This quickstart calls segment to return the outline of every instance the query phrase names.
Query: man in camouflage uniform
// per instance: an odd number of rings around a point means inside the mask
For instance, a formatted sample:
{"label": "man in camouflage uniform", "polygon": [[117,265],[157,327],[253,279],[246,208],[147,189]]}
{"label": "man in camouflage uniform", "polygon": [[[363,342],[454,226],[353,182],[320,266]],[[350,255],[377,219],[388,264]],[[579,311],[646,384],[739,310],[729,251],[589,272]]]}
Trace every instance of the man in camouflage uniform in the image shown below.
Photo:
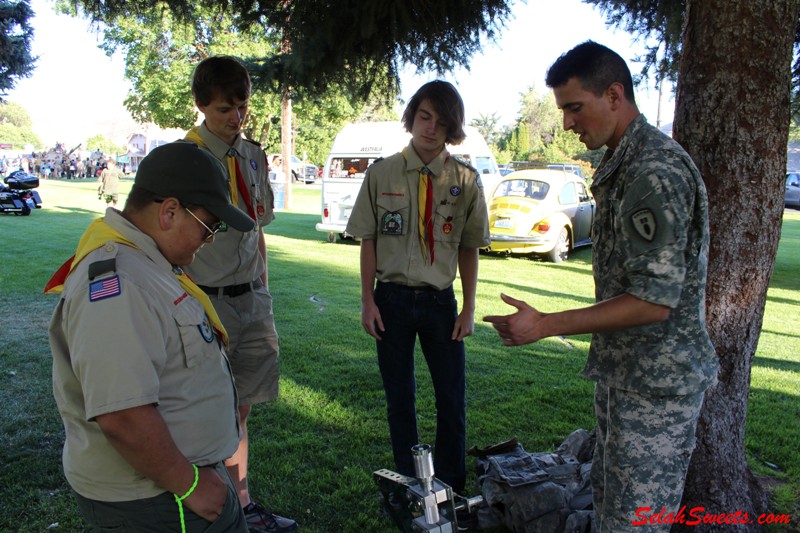
{"label": "man in camouflage uniform", "polygon": [[695,431],[706,388],[715,383],[719,363],[705,328],[705,292],[709,236],[707,196],[702,178],[690,157],[675,141],[648,124],[636,106],[630,72],[620,55],[589,40],[560,57],[549,69],[546,81],[564,115],[564,129],[574,131],[589,149],[608,148],[594,176],[592,191],[598,201],[593,230],[593,265],[597,303],[589,307],[549,314],[541,313],[524,302],[502,295],[502,299],[519,310],[513,315],[488,317],[507,345],[521,345],[554,335],[593,334],[584,376],[596,381],[597,444],[593,460],[592,483],[596,530],[601,532],[646,531],[669,531],[670,524],[634,525],[657,513],[676,513],[680,504],[686,472],[695,442]]}

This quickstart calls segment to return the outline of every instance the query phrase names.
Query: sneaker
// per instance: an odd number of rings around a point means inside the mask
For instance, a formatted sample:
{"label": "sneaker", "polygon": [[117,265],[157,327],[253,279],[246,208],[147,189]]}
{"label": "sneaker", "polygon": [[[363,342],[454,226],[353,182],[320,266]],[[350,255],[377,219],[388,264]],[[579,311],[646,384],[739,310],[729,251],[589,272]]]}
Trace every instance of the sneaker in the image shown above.
{"label": "sneaker", "polygon": [[294,531],[298,528],[297,524],[294,520],[277,515],[267,510],[262,505],[252,502],[243,509],[248,527],[251,532],[281,533]]}

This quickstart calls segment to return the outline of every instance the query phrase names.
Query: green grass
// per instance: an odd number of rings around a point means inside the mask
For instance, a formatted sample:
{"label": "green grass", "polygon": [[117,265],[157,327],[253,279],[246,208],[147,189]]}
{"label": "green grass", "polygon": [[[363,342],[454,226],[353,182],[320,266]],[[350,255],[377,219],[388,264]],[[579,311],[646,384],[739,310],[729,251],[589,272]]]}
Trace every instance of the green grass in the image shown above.
{"label": "green grass", "polygon": [[[392,532],[392,525],[380,516],[372,471],[393,467],[385,418],[385,404],[372,341],[360,327],[359,252],[357,243],[330,243],[313,226],[319,219],[319,186],[296,185],[293,190],[293,210],[279,212],[276,221],[267,228],[270,280],[282,350],[281,397],[273,404],[256,406],[251,417],[251,488],[255,497],[300,522],[303,533]],[[58,522],[57,531],[80,531],[83,527],[59,464],[64,431],[52,397],[47,327],[56,296],[42,295],[42,287],[55,269],[72,254],[80,234],[105,206],[97,200],[95,181],[45,181],[39,189],[45,206],[28,217],[0,216],[2,341],[0,352],[0,531],[43,531]],[[546,312],[588,304],[593,300],[590,250],[581,250],[562,266],[523,258],[481,255],[475,335],[467,340],[468,446],[484,446],[517,436],[528,451],[551,451],[575,428],[593,428],[592,383],[579,377],[588,349],[589,336],[570,337],[568,344],[552,338],[527,347],[504,348],[493,331],[479,317],[511,311],[498,299],[501,291],[525,300]],[[796,332],[800,317],[800,211],[787,212],[752,378],[746,445],[754,470],[779,480],[774,502],[797,522],[800,485],[800,335]],[[418,404],[422,442],[434,441],[435,416],[430,381],[420,355]]]}

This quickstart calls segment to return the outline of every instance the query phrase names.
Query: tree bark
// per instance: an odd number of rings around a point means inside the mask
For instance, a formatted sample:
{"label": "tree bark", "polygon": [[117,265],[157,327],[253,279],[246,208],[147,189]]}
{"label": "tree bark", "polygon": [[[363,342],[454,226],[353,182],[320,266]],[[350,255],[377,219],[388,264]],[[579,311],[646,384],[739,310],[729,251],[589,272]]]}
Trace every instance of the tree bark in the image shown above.
{"label": "tree bark", "polygon": [[282,131],[281,140],[283,167],[285,175],[284,209],[291,209],[292,205],[292,187],[291,156],[293,155],[292,148],[292,101],[289,95],[289,90],[284,88],[281,101],[282,119]]}
{"label": "tree bark", "polygon": [[701,506],[706,514],[746,512],[751,523],[673,527],[673,531],[760,531],[756,518],[767,509],[766,493],[747,467],[744,438],[751,369],[762,324],[766,296],[780,237],[790,109],[790,90],[792,51],[800,0],[688,0],[676,100],[675,137],[693,157],[704,178],[709,195],[711,240],[706,308],[709,332],[720,360],[719,384],[708,390],[697,430],[697,444],[689,469],[683,499],[687,511]]}

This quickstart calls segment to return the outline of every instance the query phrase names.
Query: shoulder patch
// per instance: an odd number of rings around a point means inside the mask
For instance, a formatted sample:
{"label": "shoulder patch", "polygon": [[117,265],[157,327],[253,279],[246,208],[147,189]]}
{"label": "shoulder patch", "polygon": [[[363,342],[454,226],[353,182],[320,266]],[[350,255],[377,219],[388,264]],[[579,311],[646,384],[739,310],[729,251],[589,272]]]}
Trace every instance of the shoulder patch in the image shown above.
{"label": "shoulder patch", "polygon": [[116,257],[112,257],[107,259],[96,261],[90,264],[88,268],[88,278],[90,281],[103,274],[111,272],[116,272]]}
{"label": "shoulder patch", "polygon": [[634,212],[631,216],[631,223],[636,232],[645,240],[648,242],[652,242],[656,234],[656,219],[652,211],[648,207]]}
{"label": "shoulder patch", "polygon": [[452,156],[453,159],[458,163],[477,173],[477,169],[464,160],[457,156]]}
{"label": "shoulder patch", "polygon": [[89,298],[90,302],[93,302],[113,297],[121,294],[121,287],[118,273],[117,275],[90,283],[89,288]]}

